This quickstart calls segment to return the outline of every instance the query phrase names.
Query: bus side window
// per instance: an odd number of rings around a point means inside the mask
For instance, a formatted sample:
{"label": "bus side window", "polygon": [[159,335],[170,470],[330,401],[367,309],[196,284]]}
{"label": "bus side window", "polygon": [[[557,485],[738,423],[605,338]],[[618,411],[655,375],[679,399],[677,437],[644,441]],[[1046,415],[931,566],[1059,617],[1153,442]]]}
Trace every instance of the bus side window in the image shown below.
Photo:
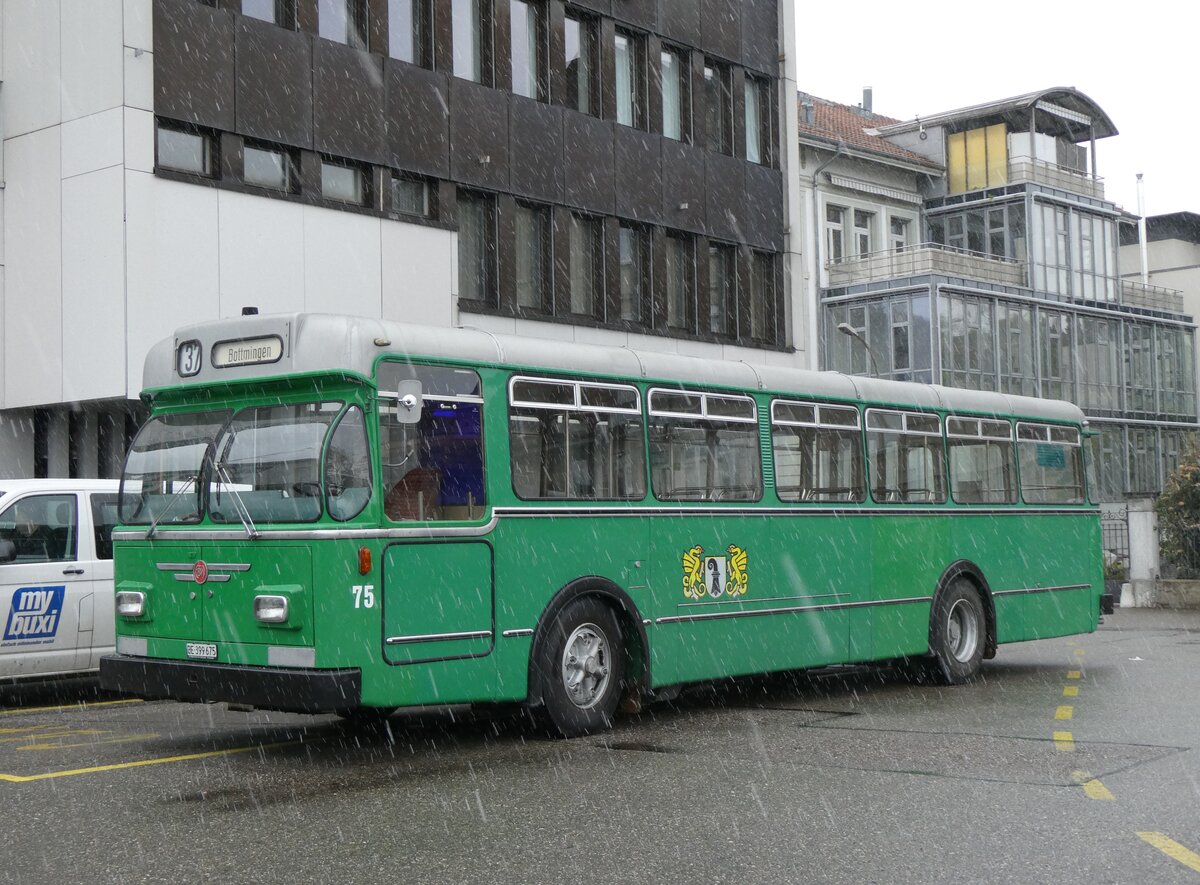
{"label": "bus side window", "polygon": [[[379,371],[380,401],[379,412],[384,516],[393,521],[467,520],[481,518],[485,501],[481,387],[479,376],[475,371],[392,362],[381,364]],[[422,388],[422,411],[418,424],[402,423],[396,418],[394,402],[384,391],[397,389],[401,380],[418,380]]]}
{"label": "bus side window", "polygon": [[946,418],[947,445],[949,460],[950,490],[954,501],[963,504],[1011,504],[1017,501],[1017,487],[1014,466],[1014,449],[1009,421],[1001,420],[955,417]]}
{"label": "bus side window", "polygon": [[775,401],[772,405],[772,435],[775,463],[775,485],[780,500],[787,502],[862,502],[866,495],[859,415],[857,408],[810,403]]}
{"label": "bus side window", "polygon": [[650,458],[653,489],[656,499],[670,501],[756,501],[762,498],[762,477],[756,404],[751,398],[728,395],[652,389],[650,393]]}
{"label": "bus side window", "polygon": [[365,424],[361,409],[357,406],[350,406],[342,416],[333,432],[326,454],[325,473],[325,489],[328,513],[336,520],[348,520],[361,513],[369,501],[371,489],[370,461]]}
{"label": "bus side window", "polygon": [[938,415],[924,413],[868,409],[866,414],[867,424],[868,459],[873,499],[879,503],[908,503],[938,504],[946,502],[946,476],[943,440]]}

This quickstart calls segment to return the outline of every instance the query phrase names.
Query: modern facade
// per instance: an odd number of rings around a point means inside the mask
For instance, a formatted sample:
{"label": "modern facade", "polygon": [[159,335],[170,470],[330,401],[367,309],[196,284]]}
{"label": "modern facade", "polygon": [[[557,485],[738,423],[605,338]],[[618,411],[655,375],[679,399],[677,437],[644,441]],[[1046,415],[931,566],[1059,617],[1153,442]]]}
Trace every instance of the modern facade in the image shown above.
{"label": "modern facade", "polygon": [[142,359],[150,345],[184,323],[239,314],[244,308],[341,312],[693,354],[709,358],[802,364],[812,358],[788,289],[799,265],[791,224],[798,194],[788,187],[795,83],[792,0],[3,0],[3,328],[0,335],[0,476],[112,476],[139,420]]}
{"label": "modern facade", "polygon": [[841,371],[1074,401],[1084,409],[1094,432],[1090,444],[1102,498],[1114,501],[1159,490],[1197,419],[1194,326],[1180,292],[1123,278],[1117,231],[1124,211],[1106,198],[1096,159],[1098,141],[1118,133],[1103,109],[1074,88],[1050,89],[917,120],[897,121],[871,113],[868,94],[857,108],[800,95],[799,127],[805,200],[812,205],[815,289],[823,314],[823,366]]}

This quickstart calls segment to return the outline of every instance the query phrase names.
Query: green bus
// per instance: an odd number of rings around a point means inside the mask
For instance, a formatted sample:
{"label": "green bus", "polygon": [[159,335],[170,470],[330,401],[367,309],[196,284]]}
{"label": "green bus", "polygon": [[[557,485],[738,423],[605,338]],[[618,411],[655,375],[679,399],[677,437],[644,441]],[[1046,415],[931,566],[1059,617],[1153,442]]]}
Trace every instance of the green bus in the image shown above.
{"label": "green bus", "polygon": [[297,314],[237,318],[186,327],[153,348],[146,361],[144,397],[153,410],[126,457],[115,540],[116,654],[102,661],[103,687],[148,698],[217,701],[285,711],[380,714],[405,706],[519,701],[565,736],[607,728],[623,698],[634,704],[689,682],[854,662],[921,660],[950,684],[971,680],[1001,644],[1095,630],[1103,584],[1098,508],[1086,496],[1082,412],[1063,402],[659,353],[331,315]]}

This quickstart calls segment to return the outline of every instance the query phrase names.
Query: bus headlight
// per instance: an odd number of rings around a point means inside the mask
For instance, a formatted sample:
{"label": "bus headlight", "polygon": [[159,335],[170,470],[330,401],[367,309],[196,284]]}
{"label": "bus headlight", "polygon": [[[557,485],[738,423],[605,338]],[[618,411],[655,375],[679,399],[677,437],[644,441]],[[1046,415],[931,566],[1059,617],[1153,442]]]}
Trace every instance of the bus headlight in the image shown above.
{"label": "bus headlight", "polygon": [[279,624],[287,621],[289,608],[287,597],[276,595],[260,595],[255,597],[254,604],[254,615],[257,620],[263,623]]}
{"label": "bus headlight", "polygon": [[115,594],[115,606],[117,614],[124,617],[133,618],[143,617],[145,610],[145,593],[138,591],[120,591]]}

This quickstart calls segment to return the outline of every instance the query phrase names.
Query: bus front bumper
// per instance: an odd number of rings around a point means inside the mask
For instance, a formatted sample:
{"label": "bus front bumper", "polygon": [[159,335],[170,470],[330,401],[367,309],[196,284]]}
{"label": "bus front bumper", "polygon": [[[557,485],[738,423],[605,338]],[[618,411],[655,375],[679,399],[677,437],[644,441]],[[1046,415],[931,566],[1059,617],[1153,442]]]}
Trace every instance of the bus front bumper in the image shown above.
{"label": "bus front bumper", "polygon": [[100,685],[106,690],[135,695],[147,699],[166,699],[194,702],[224,702],[286,712],[317,713],[350,710],[359,707],[361,695],[361,671],[357,669],[311,669],[265,667],[155,659],[122,655],[109,655],[102,658],[100,664]]}

